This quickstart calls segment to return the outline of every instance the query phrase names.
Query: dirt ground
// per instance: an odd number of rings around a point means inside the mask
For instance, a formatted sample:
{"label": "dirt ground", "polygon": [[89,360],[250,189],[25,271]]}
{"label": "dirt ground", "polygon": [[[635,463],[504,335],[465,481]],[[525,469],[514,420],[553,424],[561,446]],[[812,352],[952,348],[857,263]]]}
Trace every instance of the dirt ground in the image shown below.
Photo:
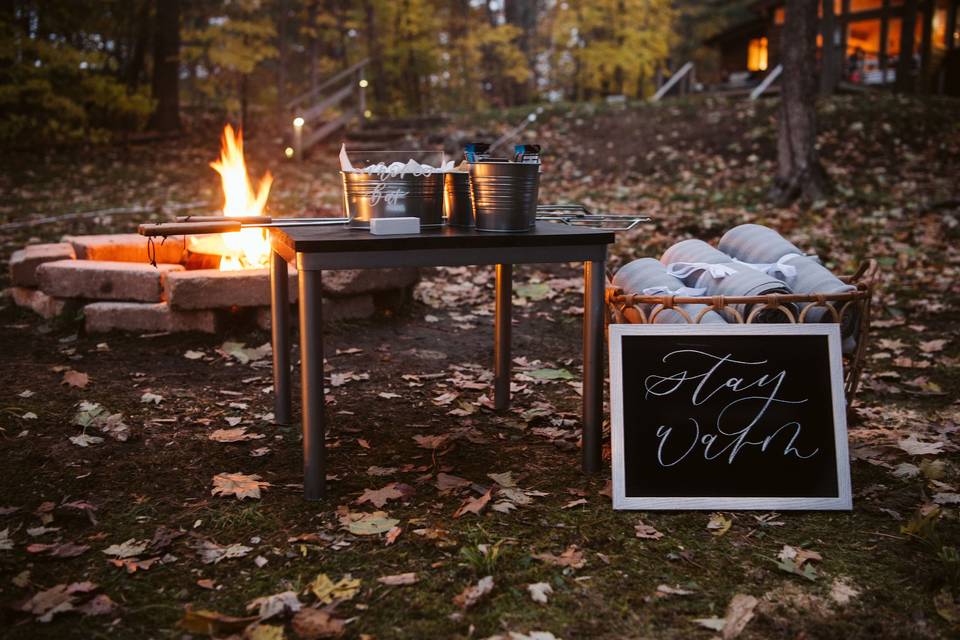
{"label": "dirt ground", "polygon": [[[654,226],[619,236],[610,268],[692,236],[712,240],[739,221],[770,223],[844,273],[868,257],[879,259],[883,274],[864,379],[850,422],[854,508],[851,513],[614,512],[607,494],[609,470],[587,477],[579,472],[580,272],[577,265],[515,270],[514,407],[502,414],[491,411],[493,268],[425,269],[413,303],[396,315],[326,327],[329,499],[314,504],[303,501],[299,429],[273,425],[267,335],[239,321],[222,335],[84,335],[81,317],[45,321],[0,299],[0,460],[7,479],[0,485],[0,636],[12,638],[159,638],[246,633],[253,638],[312,637],[304,616],[293,617],[289,598],[327,614],[352,638],[482,638],[544,632],[562,638],[712,638],[727,618],[726,638],[940,638],[960,633],[960,525],[958,521],[958,313],[960,129],[956,102],[840,97],[821,105],[821,151],[836,188],[830,201],[807,208],[773,209],[763,201],[773,168],[774,105],[700,100],[624,109],[554,109],[530,135],[555,153],[545,169],[542,202],[567,198],[606,210],[641,211],[657,218]],[[216,183],[203,169],[216,152],[216,138],[160,146],[2,159],[0,222],[135,203],[216,201]],[[330,158],[276,167],[250,143],[255,175],[269,165],[277,177],[274,208],[299,211],[336,203],[337,185]],[[61,234],[129,229],[150,215],[105,217],[1,232],[3,260],[28,240],[55,241]],[[256,475],[264,483],[259,498],[211,495],[216,474]],[[255,439],[230,443],[210,439],[217,430],[242,428]],[[264,610],[256,598],[294,592],[270,602],[278,614],[250,628]],[[809,558],[796,573],[781,559],[787,547]],[[478,602],[464,608],[463,592],[472,586]],[[738,613],[747,620],[741,631],[728,621]],[[508,121],[515,114],[490,114],[491,121]]]}

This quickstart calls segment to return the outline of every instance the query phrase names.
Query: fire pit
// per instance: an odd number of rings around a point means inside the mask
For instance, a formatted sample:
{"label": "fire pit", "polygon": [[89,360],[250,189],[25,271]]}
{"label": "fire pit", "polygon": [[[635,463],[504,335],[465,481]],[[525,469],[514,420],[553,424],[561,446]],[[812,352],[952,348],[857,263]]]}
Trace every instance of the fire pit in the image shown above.
{"label": "fire pit", "polygon": [[[153,254],[148,249],[148,239],[137,234],[65,236],[60,243],[31,245],[13,254],[10,264],[11,296],[15,302],[47,318],[83,310],[87,332],[103,332],[116,329],[142,332],[187,331],[216,332],[226,318],[240,314],[249,315],[263,328],[270,328],[269,242],[263,229],[245,229],[238,232],[213,235],[171,237],[153,244]],[[366,318],[407,298],[419,277],[416,267],[368,271],[339,271],[324,279],[326,319],[333,321]],[[219,173],[224,195],[223,215],[259,216],[265,209],[273,176],[265,174],[254,192],[244,161],[242,136],[228,125],[223,131],[221,157],[210,166]],[[290,278],[291,302],[296,302],[296,272],[291,268]]]}

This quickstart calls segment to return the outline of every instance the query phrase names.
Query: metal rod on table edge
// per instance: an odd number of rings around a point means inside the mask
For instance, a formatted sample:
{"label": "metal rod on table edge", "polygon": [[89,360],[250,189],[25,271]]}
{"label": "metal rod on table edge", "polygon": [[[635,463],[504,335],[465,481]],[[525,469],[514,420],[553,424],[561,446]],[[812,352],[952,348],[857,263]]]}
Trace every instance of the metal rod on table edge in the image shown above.
{"label": "metal rod on table edge", "polygon": [[293,226],[310,226],[343,225],[347,223],[347,218],[323,218],[314,220],[302,219],[279,219],[269,223],[261,223],[243,224],[235,220],[227,219],[218,221],[162,223],[152,224],[140,224],[137,230],[140,235],[151,237],[181,235],[196,235],[235,232],[247,228],[269,228]]}

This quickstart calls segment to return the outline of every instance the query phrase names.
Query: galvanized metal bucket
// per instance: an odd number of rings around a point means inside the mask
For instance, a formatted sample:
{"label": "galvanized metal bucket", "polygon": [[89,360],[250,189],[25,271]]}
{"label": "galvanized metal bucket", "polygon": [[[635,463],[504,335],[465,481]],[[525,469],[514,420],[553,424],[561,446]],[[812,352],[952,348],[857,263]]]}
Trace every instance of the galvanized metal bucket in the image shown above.
{"label": "galvanized metal bucket", "polygon": [[536,222],[540,165],[509,162],[484,162],[470,164],[470,179],[476,217],[476,228],[481,231],[500,232],[510,232],[525,231],[535,226]]}
{"label": "galvanized metal bucket", "polygon": [[368,229],[373,218],[419,217],[421,228],[439,227],[443,224],[444,192],[444,174],[438,173],[396,176],[354,172],[341,172],[343,182],[344,212],[349,221],[348,226],[353,228]]}
{"label": "galvanized metal bucket", "polygon": [[445,175],[444,205],[447,224],[454,227],[471,228],[476,227],[475,215],[471,190],[469,172],[452,172]]}

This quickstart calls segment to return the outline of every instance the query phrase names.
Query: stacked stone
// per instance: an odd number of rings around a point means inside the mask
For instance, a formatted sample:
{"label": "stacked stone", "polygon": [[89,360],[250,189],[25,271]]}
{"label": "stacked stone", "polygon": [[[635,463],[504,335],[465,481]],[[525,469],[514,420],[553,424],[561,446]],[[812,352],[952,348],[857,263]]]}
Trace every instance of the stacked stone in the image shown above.
{"label": "stacked stone", "polygon": [[[171,332],[194,331],[214,333],[226,315],[238,309],[252,309],[260,327],[269,328],[270,283],[268,269],[233,271],[194,267],[211,266],[211,257],[188,253],[183,238],[168,238],[163,244],[155,242],[157,268],[149,264],[146,238],[135,234],[66,236],[61,243],[31,245],[14,253],[10,261],[11,295],[16,304],[29,308],[46,318],[76,312],[82,307],[87,331],[93,333],[120,330],[143,332]],[[419,280],[418,270],[407,268],[325,272],[323,279],[325,322],[366,318],[374,315],[379,301],[405,293]],[[297,300],[297,272],[290,267],[289,289],[292,304]]]}

